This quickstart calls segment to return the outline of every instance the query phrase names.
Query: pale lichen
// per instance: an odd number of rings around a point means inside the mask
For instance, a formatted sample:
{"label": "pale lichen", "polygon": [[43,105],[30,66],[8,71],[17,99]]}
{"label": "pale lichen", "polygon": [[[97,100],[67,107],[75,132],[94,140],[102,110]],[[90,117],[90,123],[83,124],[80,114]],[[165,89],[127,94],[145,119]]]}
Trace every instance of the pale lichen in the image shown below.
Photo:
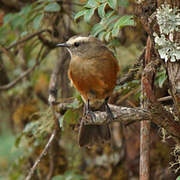
{"label": "pale lichen", "polygon": [[169,59],[172,63],[173,62],[180,60],[180,43],[175,42],[173,34],[180,31],[180,10],[177,8],[171,8],[170,5],[166,4],[164,4],[159,8],[158,7],[156,15],[158,26],[159,24],[160,35],[159,35],[156,33],[153,34],[155,38],[154,39],[157,46],[158,51],[161,58],[165,60],[166,63]]}
{"label": "pale lichen", "polygon": [[172,62],[176,62],[174,61],[180,60],[180,45],[177,43],[172,41],[174,40],[170,38],[169,39],[164,36],[166,35],[162,34],[163,35],[159,36],[155,33],[154,32],[155,39],[154,39],[157,46],[158,51],[161,58],[162,59],[164,59],[166,63],[169,59]]}
{"label": "pale lichen", "polygon": [[177,8],[171,8],[170,5],[166,4],[163,4],[159,9],[158,7],[156,15],[157,21],[159,25],[160,31],[160,32],[168,35],[169,34],[175,31],[178,31],[179,30],[180,22],[180,12],[179,14],[180,10]]}
{"label": "pale lichen", "polygon": [[136,3],[139,4],[143,3],[145,0],[136,0]]}

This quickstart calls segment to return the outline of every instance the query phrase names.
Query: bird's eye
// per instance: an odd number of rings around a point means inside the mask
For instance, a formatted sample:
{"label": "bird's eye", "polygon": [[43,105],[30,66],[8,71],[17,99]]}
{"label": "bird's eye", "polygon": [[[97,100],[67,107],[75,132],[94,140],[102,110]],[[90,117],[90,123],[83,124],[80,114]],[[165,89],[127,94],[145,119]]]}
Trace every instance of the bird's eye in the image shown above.
{"label": "bird's eye", "polygon": [[75,42],[74,45],[76,47],[78,47],[80,44],[81,43]]}

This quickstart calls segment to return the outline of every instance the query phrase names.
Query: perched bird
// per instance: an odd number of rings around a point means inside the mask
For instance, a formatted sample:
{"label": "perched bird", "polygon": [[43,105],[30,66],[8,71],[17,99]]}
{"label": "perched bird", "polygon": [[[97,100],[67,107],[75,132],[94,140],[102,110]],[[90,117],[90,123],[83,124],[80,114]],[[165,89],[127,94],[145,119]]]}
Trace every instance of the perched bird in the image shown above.
{"label": "perched bird", "polygon": [[[85,111],[84,115],[90,115],[93,121],[95,117],[93,110],[94,111],[101,109],[106,110],[109,120],[113,119],[113,115],[107,103],[108,99],[112,92],[116,84],[117,76],[119,69],[118,63],[113,54],[103,43],[94,37],[90,36],[87,37],[83,36],[73,36],[65,43],[57,44],[57,47],[66,47],[70,53],[71,59],[68,72],[68,76],[72,83],[75,88],[79,91],[82,98],[85,104]],[[108,124],[103,125],[82,125],[80,129],[79,138],[79,146],[89,146],[98,143],[96,144],[102,143],[108,141],[111,137],[110,128]]]}

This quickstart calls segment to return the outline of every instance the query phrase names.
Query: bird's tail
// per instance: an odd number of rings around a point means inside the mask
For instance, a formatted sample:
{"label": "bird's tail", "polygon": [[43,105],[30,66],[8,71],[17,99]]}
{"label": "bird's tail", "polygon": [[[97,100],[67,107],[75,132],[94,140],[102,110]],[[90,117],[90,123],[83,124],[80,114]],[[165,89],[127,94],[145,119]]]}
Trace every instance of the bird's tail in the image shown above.
{"label": "bird's tail", "polygon": [[104,125],[83,125],[80,127],[79,136],[79,145],[82,146],[87,146],[89,147],[93,145],[94,144],[103,144],[108,141],[110,141],[111,137],[111,133],[110,128],[108,124]]}

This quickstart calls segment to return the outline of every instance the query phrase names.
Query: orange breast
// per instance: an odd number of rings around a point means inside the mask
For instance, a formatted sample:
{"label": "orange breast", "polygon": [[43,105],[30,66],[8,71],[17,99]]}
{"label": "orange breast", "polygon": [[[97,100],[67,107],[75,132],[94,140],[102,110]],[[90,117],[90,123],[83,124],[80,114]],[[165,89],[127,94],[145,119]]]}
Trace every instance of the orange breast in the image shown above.
{"label": "orange breast", "polygon": [[108,51],[106,52],[105,52],[103,56],[99,56],[95,58],[87,59],[82,59],[77,56],[76,57],[72,57],[72,59],[70,63],[68,74],[69,78],[72,82],[76,89],[78,90],[85,101],[88,99],[92,101],[96,99],[100,99],[98,100],[104,99],[108,96],[110,96],[114,88],[116,83],[117,75],[119,69],[118,64],[116,60],[112,54]]}

